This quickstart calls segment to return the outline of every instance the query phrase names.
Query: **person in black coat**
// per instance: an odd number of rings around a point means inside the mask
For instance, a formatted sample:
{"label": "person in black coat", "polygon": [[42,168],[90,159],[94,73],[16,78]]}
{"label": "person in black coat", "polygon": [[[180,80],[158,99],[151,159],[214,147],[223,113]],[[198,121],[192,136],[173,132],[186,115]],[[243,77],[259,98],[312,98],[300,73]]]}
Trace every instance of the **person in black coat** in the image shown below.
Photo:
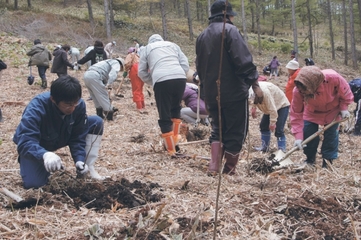
{"label": "person in black coat", "polygon": [[89,61],[91,61],[91,65],[107,59],[107,55],[105,51],[104,50],[104,46],[102,42],[98,40],[96,40],[94,44],[94,48],[87,54],[81,59],[76,63],[80,64],[84,64]]}
{"label": "person in black coat", "polygon": [[69,62],[67,54],[70,49],[70,46],[67,44],[65,44],[60,47],[62,48],[56,48],[53,53],[54,58],[53,63],[51,70],[52,73],[55,73],[60,77],[64,75],[68,75],[67,72],[67,67],[72,67],[70,68],[74,69],[74,65]]}

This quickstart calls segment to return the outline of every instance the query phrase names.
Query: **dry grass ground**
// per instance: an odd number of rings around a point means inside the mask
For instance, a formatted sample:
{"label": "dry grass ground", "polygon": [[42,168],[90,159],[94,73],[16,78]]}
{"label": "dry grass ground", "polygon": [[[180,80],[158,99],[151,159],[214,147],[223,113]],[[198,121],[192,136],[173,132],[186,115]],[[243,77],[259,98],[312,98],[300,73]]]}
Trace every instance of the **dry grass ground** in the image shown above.
{"label": "dry grass ground", "polygon": [[[0,193],[0,239],[89,239],[89,235],[106,239],[196,239],[209,239],[213,238],[214,214],[215,214],[218,177],[209,177],[206,173],[208,162],[194,156],[209,156],[210,148],[208,144],[184,145],[180,151],[195,157],[188,159],[170,159],[163,150],[157,120],[158,119],[153,96],[149,97],[144,88],[147,114],[141,114],[135,110],[129,81],[124,83],[121,92],[126,97],[122,98],[113,97],[113,105],[120,109],[114,121],[104,123],[105,129],[99,159],[96,166],[100,174],[112,177],[105,183],[97,183],[88,179],[77,180],[74,165],[67,147],[56,152],[61,156],[66,168],[65,173],[51,176],[51,186],[56,187],[57,193],[48,187],[36,190],[26,190],[22,188],[16,149],[12,137],[27,103],[36,95],[44,91],[37,84],[30,86],[26,83],[28,72],[26,65],[27,61],[24,52],[31,46],[35,33],[28,39],[2,34],[0,44],[0,56],[9,64],[9,68],[2,73],[0,88],[0,101],[4,119],[0,124],[0,169],[1,187],[5,187],[26,199],[35,199],[35,205],[21,209],[15,209],[16,204],[4,195]],[[361,159],[359,147],[360,139],[346,134],[340,134],[339,158],[330,169],[320,169],[321,157],[317,156],[317,168],[299,171],[284,169],[265,175],[253,170],[255,160],[268,158],[270,154],[264,154],[252,151],[252,147],[260,144],[260,135],[258,129],[259,115],[257,119],[250,119],[250,131],[234,176],[222,176],[220,187],[218,222],[216,236],[220,239],[359,239],[361,232],[361,218],[360,175]],[[85,186],[90,186],[96,191],[107,188],[109,184],[126,186],[120,179],[126,179],[131,183],[138,181],[147,185],[158,185],[150,190],[162,196],[159,202],[147,201],[142,205],[130,207],[108,198],[108,206],[101,209],[91,208],[94,199],[85,202],[69,193],[72,184],[79,181]],[[331,67],[337,70],[349,81],[358,75],[345,67],[329,64],[320,67]],[[297,152],[290,157],[296,163],[301,163],[304,157],[301,152]],[[291,149],[294,138],[286,128],[287,149]],[[261,67],[270,60],[255,55],[255,62]],[[274,83],[283,88],[288,77],[284,74]],[[88,114],[96,114],[92,101],[86,101]],[[82,71],[70,71],[70,74],[76,77],[82,82]],[[276,149],[276,139],[272,138],[271,149]],[[85,100],[89,96],[83,84],[83,95]],[[280,56],[281,60],[285,66],[288,56]],[[205,126],[197,127],[209,133],[210,128]],[[54,80],[56,75],[48,73],[49,81]],[[35,72],[36,81],[40,79]],[[137,193],[138,198],[145,198]],[[138,192],[133,188],[132,193]],[[25,21],[19,18],[19,22]]]}

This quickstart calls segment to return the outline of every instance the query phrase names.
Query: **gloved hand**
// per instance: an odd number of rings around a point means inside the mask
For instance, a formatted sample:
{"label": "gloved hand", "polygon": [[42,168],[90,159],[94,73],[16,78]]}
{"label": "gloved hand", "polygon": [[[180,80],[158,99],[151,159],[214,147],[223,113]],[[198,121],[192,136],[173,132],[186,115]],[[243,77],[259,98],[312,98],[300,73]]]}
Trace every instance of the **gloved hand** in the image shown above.
{"label": "gloved hand", "polygon": [[256,112],[256,108],[254,107],[252,107],[251,110],[251,115],[254,120],[257,116]]}
{"label": "gloved hand", "polygon": [[77,161],[76,164],[77,173],[78,171],[80,174],[84,174],[88,172],[89,170],[88,165],[81,161]]}
{"label": "gloved hand", "polygon": [[301,150],[307,145],[302,145],[302,140],[301,139],[297,139],[296,141],[295,139],[294,146],[295,147],[296,147],[300,150]]}
{"label": "gloved hand", "polygon": [[78,70],[79,68],[77,63],[74,63],[73,70]]}
{"label": "gloved hand", "polygon": [[129,72],[125,71],[123,73],[123,78],[127,77],[128,73]]}
{"label": "gloved hand", "polygon": [[43,156],[44,162],[44,166],[47,172],[53,172],[62,169],[63,167],[61,159],[58,155],[52,152],[46,152]]}
{"label": "gloved hand", "polygon": [[261,104],[263,101],[263,93],[261,89],[258,84],[259,83],[252,85],[252,88],[255,94],[254,103],[255,104]]}
{"label": "gloved hand", "polygon": [[276,127],[276,124],[270,124],[269,127],[270,131],[273,131],[271,132],[275,131]]}
{"label": "gloved hand", "polygon": [[341,110],[341,116],[344,120],[344,118],[349,118],[350,116],[350,114],[348,110]]}

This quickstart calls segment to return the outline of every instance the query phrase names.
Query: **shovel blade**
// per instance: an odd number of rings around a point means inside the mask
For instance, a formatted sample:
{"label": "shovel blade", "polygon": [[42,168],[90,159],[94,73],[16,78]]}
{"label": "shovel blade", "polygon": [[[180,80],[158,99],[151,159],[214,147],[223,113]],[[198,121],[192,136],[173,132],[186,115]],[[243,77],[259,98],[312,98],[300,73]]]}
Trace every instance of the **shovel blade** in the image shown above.
{"label": "shovel blade", "polygon": [[275,155],[273,160],[271,161],[279,163],[277,165],[273,166],[273,169],[278,169],[292,165],[294,165],[293,164],[292,160],[288,157],[284,159],[285,154],[286,155],[282,150],[279,150],[274,153],[274,155]]}

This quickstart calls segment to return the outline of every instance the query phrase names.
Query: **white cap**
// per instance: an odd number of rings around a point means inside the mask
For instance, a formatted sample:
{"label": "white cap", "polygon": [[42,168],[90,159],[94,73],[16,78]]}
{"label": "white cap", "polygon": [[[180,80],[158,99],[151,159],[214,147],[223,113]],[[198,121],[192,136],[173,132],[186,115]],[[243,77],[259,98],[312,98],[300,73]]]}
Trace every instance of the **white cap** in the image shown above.
{"label": "white cap", "polygon": [[286,66],[286,68],[291,70],[295,70],[299,69],[299,63],[297,61],[293,60],[291,60],[291,62],[290,60]]}
{"label": "white cap", "polygon": [[113,44],[116,45],[116,41],[112,41]]}

